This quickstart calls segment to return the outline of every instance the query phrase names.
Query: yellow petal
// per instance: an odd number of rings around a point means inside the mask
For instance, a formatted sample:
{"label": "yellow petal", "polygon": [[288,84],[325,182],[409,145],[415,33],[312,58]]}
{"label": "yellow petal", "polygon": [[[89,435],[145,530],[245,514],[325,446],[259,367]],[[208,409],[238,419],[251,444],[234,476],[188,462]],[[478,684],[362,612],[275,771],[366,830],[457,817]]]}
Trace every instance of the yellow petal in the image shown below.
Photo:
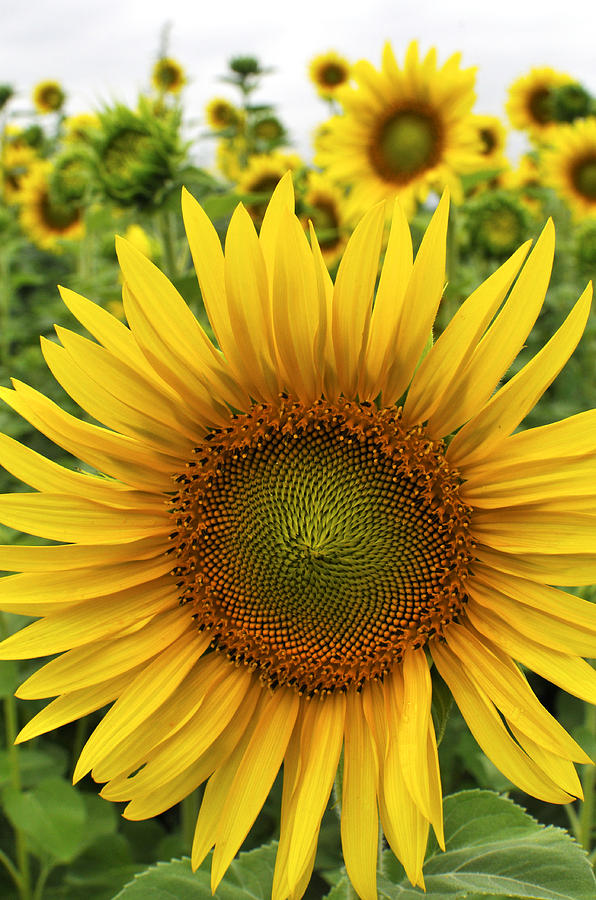
{"label": "yellow petal", "polygon": [[105,681],[133,668],[156,655],[176,640],[188,627],[188,618],[183,609],[176,608],[156,615],[143,627],[134,633],[101,641],[96,641],[85,647],[72,650],[49,662],[26,680],[17,691],[17,696],[26,699],[55,696]]}
{"label": "yellow petal", "polygon": [[190,630],[147,665],[121,695],[93,732],[84,747],[78,761],[73,778],[75,783],[86,774],[116,745],[124,741],[137,725],[151,716],[168,698],[198,660],[209,644],[209,636],[198,634],[194,628]]}
{"label": "yellow petal", "polygon": [[506,777],[524,791],[546,802],[555,803],[569,802],[572,798],[558,787],[523,751],[510,736],[494,706],[476,682],[469,678],[455,656],[446,646],[436,642],[431,647],[431,653],[441,675],[446,682],[467,724],[480,747]]}
{"label": "yellow petal", "polygon": [[359,694],[350,689],[346,697],[343,782],[341,820],[341,836],[344,860],[349,878],[359,896],[365,900],[377,900],[376,878],[378,834],[378,817],[376,797],[377,773],[371,738]]}
{"label": "yellow petal", "polygon": [[[64,611],[68,606],[92,598],[98,598],[116,591],[120,592],[140,584],[146,584],[170,572],[173,562],[163,555],[155,559],[125,562],[101,568],[90,568],[83,577],[81,571],[35,574],[19,574],[2,578],[2,595],[0,599],[0,609],[32,616],[46,615],[55,611]],[[171,595],[175,603],[175,583],[171,581]],[[155,586],[149,585],[149,591]],[[37,630],[38,635],[44,630]]]}
{"label": "yellow petal", "polygon": [[497,652],[492,652],[490,641],[480,638],[467,626],[452,625],[446,631],[447,645],[458,657],[466,671],[506,717],[548,750],[564,757],[585,761],[585,755],[578,745],[558,722],[542,705],[530,687],[517,666],[511,662],[508,666]]}
{"label": "yellow petal", "polygon": [[461,498],[470,505],[483,508],[493,508],[546,503],[550,506],[560,501],[571,511],[580,511],[580,505],[592,503],[596,505],[596,459],[582,457],[566,461],[558,460],[549,460],[540,464],[528,464],[522,473],[518,467],[508,480],[499,481],[488,476],[482,479],[475,477],[472,482],[466,480],[461,489]]}
{"label": "yellow petal", "polygon": [[143,559],[150,559],[165,552],[163,537],[158,536],[120,545],[64,545],[48,546],[0,545],[0,570],[15,572],[42,573],[116,564],[128,561]]}
{"label": "yellow petal", "polygon": [[404,313],[404,297],[412,270],[413,258],[410,229],[401,203],[396,198],[394,206],[388,243],[373,307],[367,349],[363,361],[359,390],[359,394],[363,399],[372,400],[380,393],[384,383],[386,373],[396,353],[396,345],[395,340],[401,318]]}
{"label": "yellow petal", "polygon": [[503,308],[477,347],[468,364],[452,382],[442,398],[441,405],[429,422],[433,435],[446,435],[468,420],[485,404],[499,380],[518,354],[540,311],[549,281],[554,253],[554,226],[549,220],[527,261]]}
{"label": "yellow petal", "polygon": [[348,398],[354,397],[357,387],[360,361],[368,341],[368,332],[379,259],[384,223],[384,205],[379,204],[369,211],[360,222],[349,239],[338,270],[335,284],[331,325],[339,389]]}
{"label": "yellow petal", "polygon": [[562,369],[577,345],[586,325],[592,298],[591,284],[584,292],[562,325],[544,347],[534,356],[532,360],[487,402],[485,406],[462,427],[450,443],[446,456],[452,464],[461,468],[464,476],[466,464],[489,456],[494,450],[517,426],[525,417]]}
{"label": "yellow petal", "polygon": [[51,702],[28,722],[17,737],[15,743],[20,743],[57,728],[76,719],[80,719],[92,712],[100,709],[117,698],[131,681],[141,671],[142,665],[135,669],[98,684],[60,696]]}
{"label": "yellow petal", "polygon": [[55,540],[88,543],[96,542],[111,543],[132,541],[158,534],[167,534],[169,527],[168,514],[139,510],[117,510],[80,497],[65,496],[61,494],[18,493],[0,495],[0,521],[7,526],[34,535]]}
{"label": "yellow petal", "polygon": [[432,416],[441,405],[442,397],[452,381],[460,375],[488,324],[501,304],[528,252],[531,242],[527,242],[506,262],[477,288],[461,306],[424,359],[415,374],[409,389],[404,409],[404,419],[409,423],[417,423],[429,419],[428,432],[433,438],[443,437],[433,430]]}
{"label": "yellow petal", "polygon": [[478,560],[499,571],[524,578],[528,578],[543,584],[578,585],[593,585],[596,581],[596,560],[593,553],[574,553],[556,554],[545,552],[516,554],[503,552],[479,545],[474,552]]}
{"label": "yellow petal", "polygon": [[287,214],[293,215],[295,208],[295,201],[292,174],[289,170],[281,179],[273,192],[266,209],[260,229],[259,239],[268,275],[270,291],[273,284],[273,278],[278,241],[283,232]]}
{"label": "yellow petal", "polygon": [[279,386],[274,359],[274,351],[272,333],[272,317],[268,278],[263,254],[252,220],[244,207],[240,204],[234,212],[227,231],[225,247],[225,281],[231,327],[236,338],[237,346],[234,357],[229,358],[236,370],[242,373],[242,383],[253,397],[261,399],[272,399],[277,396]]}
{"label": "yellow petal", "polygon": [[[596,631],[586,632],[582,626],[574,625],[547,612],[532,608],[506,596],[502,592],[470,582],[468,589],[470,594],[470,607],[466,609],[474,616],[484,617],[488,611],[491,622],[494,615],[517,630],[521,635],[525,635],[538,643],[563,653],[589,657],[596,656]],[[591,603],[586,605],[594,607]]]}
{"label": "yellow petal", "polygon": [[489,631],[490,640],[508,654],[535,672],[568,692],[590,703],[596,703],[596,671],[585,661],[572,655],[563,653],[541,646],[518,632],[508,624],[491,617],[490,624],[485,623],[488,615],[485,611],[481,618],[476,612],[476,627],[484,634]]}
{"label": "yellow petal", "polygon": [[426,231],[417,254],[406,290],[398,329],[395,335],[392,357],[382,388],[383,404],[389,405],[397,401],[409,384],[431,333],[437,310],[444,290],[447,223],[449,214],[449,194],[445,191]]}
{"label": "yellow petal", "polygon": [[568,512],[564,510],[550,510],[546,505],[537,505],[493,510],[474,510],[471,529],[473,535],[479,542],[501,551],[520,554],[559,554],[563,553],[588,554],[593,551],[596,540],[596,515],[582,512]]}
{"label": "yellow petal", "polygon": [[337,382],[331,325],[333,312],[333,284],[322,255],[313,224],[309,221],[310,240],[316,277],[319,318],[320,328],[315,340],[314,358],[316,367],[323,372],[323,387],[325,396],[330,399],[336,398],[339,394]]}
{"label": "yellow petal", "polygon": [[339,759],[342,744],[345,712],[345,698],[341,693],[310,701],[304,717],[300,751],[301,755],[301,772],[292,797],[292,835],[289,846],[287,865],[287,877],[290,890],[294,890],[301,877],[310,857],[313,837],[318,829],[329,798]]}
{"label": "yellow petal", "polygon": [[220,819],[215,838],[215,849],[213,854],[211,884],[213,893],[238,850],[267,798],[281,765],[296,718],[300,701],[296,692],[291,689],[279,689],[268,696],[262,707],[261,715],[238,767],[222,808]]}
{"label": "yellow petal", "polygon": [[282,220],[284,225],[277,247],[274,272],[272,297],[274,334],[277,351],[286,386],[290,386],[302,402],[308,405],[321,395],[323,370],[315,364],[314,353],[316,336],[319,330],[318,290],[313,258],[303,229],[296,217],[287,213]]}
{"label": "yellow petal", "polygon": [[507,720],[507,725],[518,742],[534,762],[562,789],[577,798],[583,799],[583,793],[580,781],[573,763],[554,754],[542,747]]}
{"label": "yellow petal", "polygon": [[43,395],[19,382],[14,382],[15,390],[0,388],[0,397],[42,433],[69,452],[106,474],[117,478],[129,485],[155,491],[171,489],[172,460],[144,446],[134,439],[114,433],[106,429],[81,421],[65,412]]}

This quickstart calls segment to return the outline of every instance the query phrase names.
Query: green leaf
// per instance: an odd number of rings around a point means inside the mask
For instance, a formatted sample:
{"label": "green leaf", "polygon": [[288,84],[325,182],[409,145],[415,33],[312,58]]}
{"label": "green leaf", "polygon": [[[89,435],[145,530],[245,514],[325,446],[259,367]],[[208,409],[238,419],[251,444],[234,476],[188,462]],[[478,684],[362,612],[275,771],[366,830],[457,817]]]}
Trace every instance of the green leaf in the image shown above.
{"label": "green leaf", "polygon": [[585,853],[563,829],[542,826],[512,801],[488,791],[472,790],[447,797],[444,804],[446,852],[439,851],[435,843],[430,849],[424,869],[426,892],[409,884],[389,851],[384,854],[386,876],[379,879],[379,895],[386,900],[414,900],[425,896],[429,900],[462,900],[466,898],[519,898],[525,900],[593,900],[596,895],[596,881]]}
{"label": "green leaf", "polygon": [[51,858],[58,862],[69,862],[79,854],[87,842],[85,825],[86,821],[85,805],[81,793],[65,780],[58,777],[48,777],[39,782],[34,791],[19,791],[10,785],[3,790],[3,810],[13,826],[23,831],[29,838],[30,849],[40,858]]}
{"label": "green leaf", "polygon": [[[27,747],[18,747],[18,761],[21,783],[23,787],[31,787],[51,775],[54,776],[64,771],[66,767],[66,757],[59,747],[54,745],[49,753]],[[11,770],[11,751],[0,750],[0,787],[10,784],[12,775]]]}
{"label": "green leaf", "polygon": [[271,895],[277,842],[272,843],[240,855],[231,865],[214,895],[212,895],[210,885],[210,856],[197,872],[193,873],[188,858],[158,864],[137,875],[133,881],[117,894],[114,900],[209,900],[214,896],[219,900],[269,900]]}

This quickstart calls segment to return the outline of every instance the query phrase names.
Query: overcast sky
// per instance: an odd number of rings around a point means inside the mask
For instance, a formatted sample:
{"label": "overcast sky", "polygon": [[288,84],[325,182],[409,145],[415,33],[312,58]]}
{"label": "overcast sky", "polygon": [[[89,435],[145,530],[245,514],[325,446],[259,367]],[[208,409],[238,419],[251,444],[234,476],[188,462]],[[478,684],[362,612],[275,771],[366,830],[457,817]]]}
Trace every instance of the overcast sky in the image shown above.
{"label": "overcast sky", "polygon": [[266,80],[258,99],[276,103],[298,149],[307,155],[312,128],[327,116],[326,106],[317,99],[305,73],[311,57],[332,48],[354,60],[366,57],[378,66],[383,42],[391,40],[399,60],[411,38],[418,38],[424,51],[435,44],[441,61],[461,49],[464,65],[478,65],[476,112],[502,113],[507,84],[532,66],[547,65],[568,71],[596,93],[596,15],[592,0],[413,0],[305,0],[284,4],[270,0],[193,0],[0,0],[0,82],[11,82],[19,91],[19,107],[26,108],[33,85],[46,77],[61,81],[69,95],[68,112],[86,111],[114,98],[131,102],[147,84],[164,23],[171,23],[169,52],[184,65],[191,82],[185,93],[188,114],[200,119],[206,101],[216,93],[235,97],[228,87],[217,82],[231,55],[252,54],[276,70]]}

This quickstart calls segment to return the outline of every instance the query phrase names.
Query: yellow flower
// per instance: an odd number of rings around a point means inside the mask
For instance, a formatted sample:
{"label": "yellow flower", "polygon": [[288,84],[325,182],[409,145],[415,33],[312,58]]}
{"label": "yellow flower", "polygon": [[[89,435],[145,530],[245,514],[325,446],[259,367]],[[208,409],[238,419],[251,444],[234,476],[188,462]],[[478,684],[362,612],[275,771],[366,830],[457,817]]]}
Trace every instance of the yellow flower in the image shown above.
{"label": "yellow flower", "polygon": [[347,59],[332,51],[314,57],[309,65],[308,71],[310,79],[315,86],[319,95],[326,99],[335,97],[338,90],[350,81],[350,64]]}
{"label": "yellow flower", "polygon": [[222,130],[236,126],[242,121],[243,116],[243,112],[224,98],[214,98],[206,105],[205,112],[207,122],[212,129],[217,130]]}
{"label": "yellow flower", "polygon": [[596,607],[548,584],[596,581],[593,453],[596,410],[516,434],[515,430],[574,350],[589,314],[588,289],[544,349],[502,387],[498,387],[540,312],[553,260],[554,232],[550,222],[524,265],[527,243],[470,296],[420,364],[444,288],[448,199],[441,200],[413,263],[408,221],[396,203],[384,265],[376,285],[386,212],[381,204],[369,211],[350,238],[334,284],[294,213],[290,175],[283,179],[268,206],[259,237],[242,205],[230,221],[225,247],[199,205],[185,192],[182,209],[201,291],[218,344],[214,345],[167,278],[123,239],[118,242],[129,328],[74,291],[62,290],[64,301],[95,341],[59,326],[60,342],[42,340],[44,358],[68,394],[105,428],[77,419],[20,381],[0,391],[4,400],[59,445],[108,477],[64,468],[5,436],[0,443],[0,462],[34,491],[0,497],[0,522],[60,543],[48,547],[2,546],[0,568],[17,573],[4,578],[0,604],[10,612],[43,617],[0,644],[0,657],[10,659],[59,654],[18,688],[20,698],[55,698],[20,731],[20,742],[113,703],[82,749],[74,780],[91,772],[108,800],[127,801],[126,818],[157,816],[206,781],[192,852],[195,868],[213,846],[212,883],[214,891],[257,816],[283,763],[281,827],[272,900],[302,897],[313,866],[319,829],[343,748],[341,839],[348,874],[361,900],[374,900],[379,814],[386,838],[414,884],[420,885],[429,822],[443,847],[441,789],[431,705],[429,651],[482,748],[514,784],[545,801],[566,803],[582,793],[572,762],[589,762],[586,754],[539,702],[517,661],[587,701],[596,699],[596,674],[580,656],[596,654]]}
{"label": "yellow flower", "polygon": [[236,189],[240,194],[253,194],[262,196],[252,202],[246,201],[246,208],[255,223],[260,224],[262,220],[269,200],[275,188],[282,177],[286,172],[295,170],[301,166],[301,159],[295,154],[275,151],[269,154],[256,154],[251,156],[245,169],[238,173],[238,181]]}
{"label": "yellow flower", "polygon": [[318,241],[324,261],[328,267],[332,267],[339,259],[346,245],[349,231],[344,212],[345,206],[345,198],[339,188],[319,173],[309,171],[306,182],[306,190],[303,201],[305,207],[304,224],[308,230],[308,220],[312,222]]}
{"label": "yellow flower", "polygon": [[596,214],[596,116],[582,120],[578,120],[571,125],[560,126],[552,140],[552,150],[544,153],[544,181],[560,194],[578,219]]}
{"label": "yellow flower", "polygon": [[127,241],[140,252],[149,259],[153,259],[155,255],[154,243],[145,230],[139,224],[131,224],[126,229],[124,236]]}
{"label": "yellow flower", "polygon": [[358,85],[357,89],[344,88],[339,98],[346,111],[346,115],[333,117],[326,125],[326,130],[318,139],[319,151],[315,160],[334,181],[351,186],[350,205],[355,211],[362,211],[379,201],[399,197],[408,214],[413,213],[417,202],[425,200],[430,190],[450,186],[458,200],[462,196],[458,174],[478,167],[477,140],[470,113],[474,100],[475,69],[459,69],[460,54],[455,54],[439,69],[434,48],[424,59],[419,59],[417,42],[411,42],[403,69],[399,68],[389,43],[385,46],[381,72],[365,61],[358,62],[351,71]]}
{"label": "yellow flower", "polygon": [[152,82],[157,91],[161,92],[178,94],[186,83],[186,78],[184,70],[180,64],[174,59],[167,57],[163,57],[156,62],[152,71]]}
{"label": "yellow flower", "polygon": [[571,76],[548,67],[532,68],[529,73],[515,80],[510,86],[506,110],[512,126],[517,129],[527,131],[534,140],[543,141],[549,139],[554,129],[559,126],[555,120],[551,102],[551,91],[559,86],[574,83]]}
{"label": "yellow flower", "polygon": [[7,204],[15,204],[19,202],[21,186],[24,178],[31,168],[38,160],[36,152],[24,142],[18,140],[14,142],[5,141],[2,148],[2,154],[0,158],[0,177],[4,199]]}
{"label": "yellow flower", "polygon": [[39,83],[35,86],[33,93],[33,101],[38,111],[43,114],[55,112],[61,109],[65,100],[65,94],[61,86],[58,82],[51,80],[47,80]]}
{"label": "yellow flower", "polygon": [[74,203],[59,203],[51,196],[49,180],[52,169],[51,163],[39,162],[32,167],[22,180],[19,194],[20,212],[19,220],[23,230],[34,243],[44,250],[60,251],[60,241],[65,239],[73,241],[80,240],[84,233],[83,213],[81,208]]}
{"label": "yellow flower", "polygon": [[505,156],[507,133],[499,118],[491,115],[474,115],[471,122],[475,128],[480,147],[479,153],[480,157],[479,164],[482,168],[487,169],[505,167],[507,163]]}
{"label": "yellow flower", "polygon": [[91,135],[100,129],[100,122],[99,118],[96,114],[82,113],[66,118],[64,122],[65,133],[64,138],[67,143],[83,142],[88,142]]}

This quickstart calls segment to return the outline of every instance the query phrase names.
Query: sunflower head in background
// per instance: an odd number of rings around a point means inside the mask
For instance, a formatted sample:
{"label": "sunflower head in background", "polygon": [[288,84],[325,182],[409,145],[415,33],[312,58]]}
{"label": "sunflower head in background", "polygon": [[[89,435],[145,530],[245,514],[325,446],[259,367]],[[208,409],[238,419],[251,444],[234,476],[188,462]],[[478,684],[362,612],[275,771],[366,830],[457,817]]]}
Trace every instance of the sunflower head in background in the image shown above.
{"label": "sunflower head in background", "polygon": [[208,125],[214,130],[219,131],[237,127],[243,120],[244,115],[242,110],[238,108],[225,98],[216,97],[211,100],[205,108],[205,114]]}
{"label": "sunflower head in background", "polygon": [[539,67],[532,69],[526,74],[515,80],[509,87],[506,111],[512,127],[519,130],[526,131],[533,140],[539,143],[550,140],[553,130],[558,127],[553,100],[553,92],[557,89],[574,83],[574,79],[566,73],[560,72],[548,67]]}
{"label": "sunflower head in background", "polygon": [[334,51],[330,51],[312,58],[308,68],[309,77],[321,97],[325,99],[333,99],[341,88],[349,83],[351,75],[351,67],[348,60]]}
{"label": "sunflower head in background", "polygon": [[153,86],[159,93],[179,94],[186,83],[186,76],[183,68],[175,59],[168,57],[161,57],[155,64],[153,68],[151,78]]}
{"label": "sunflower head in background", "polygon": [[576,219],[596,216],[596,117],[591,117],[558,128],[552,139],[552,146],[544,155],[544,181],[550,186],[566,201]]}
{"label": "sunflower head in background", "polygon": [[390,45],[385,45],[381,70],[377,70],[367,61],[361,61],[352,66],[352,75],[357,87],[343,89],[339,98],[346,113],[332,117],[318,136],[318,152],[315,159],[329,177],[350,188],[350,207],[360,214],[378,201],[399,197],[409,216],[414,212],[418,202],[424,201],[430,191],[450,186],[455,198],[461,198],[459,174],[479,168],[478,139],[470,113],[474,102],[475,69],[460,69],[460,54],[454,54],[443,66],[438,67],[434,48],[421,60],[416,42],[412,42],[407,51],[403,68],[398,65]]}
{"label": "sunflower head in background", "polygon": [[548,802],[567,803],[582,792],[573,764],[589,758],[537,699],[519,662],[587,702],[596,700],[596,674],[581,657],[596,655],[596,607],[549,584],[596,582],[593,456],[596,410],[515,434],[517,428],[573,352],[587,321],[591,292],[587,289],[547,345],[503,386],[498,386],[540,314],[554,257],[554,230],[549,222],[531,252],[525,243],[466,300],[435,344],[429,338],[444,288],[448,197],[440,202],[414,260],[406,215],[396,202],[383,266],[378,274],[386,214],[382,203],[369,211],[351,235],[333,284],[312,230],[310,244],[295,213],[291,176],[285,175],[266,209],[259,236],[242,205],[232,215],[223,252],[218,235],[195,199],[183,193],[185,226],[215,345],[165,276],[125,240],[118,240],[128,328],[86,298],[63,288],[64,302],[94,340],[59,326],[60,344],[43,339],[43,352],[53,374],[77,403],[105,428],[79,420],[21,381],[0,394],[20,415],[99,474],[62,467],[5,436],[0,442],[0,462],[33,490],[0,497],[0,522],[58,543],[0,548],[0,567],[19,574],[4,577],[1,604],[7,611],[42,617],[0,644],[2,659],[57,655],[19,687],[20,698],[55,698],[23,728],[19,742],[112,704],[82,749],[74,778],[91,773],[107,799],[127,802],[124,815],[132,820],[158,815],[206,781],[192,852],[193,867],[211,850],[214,891],[256,819],[283,764],[281,828],[273,886],[273,900],[302,897],[313,868],[320,826],[343,751],[341,837],[347,872],[361,900],[376,899],[378,824],[413,884],[421,885],[429,825],[444,847],[440,776],[431,708],[431,659],[451,691],[477,741],[496,766],[521,789]]}
{"label": "sunflower head in background", "polygon": [[532,217],[521,199],[516,196],[515,192],[501,189],[495,189],[480,194],[466,204],[463,215],[468,245],[487,258],[503,260],[513,252],[530,235],[532,224]]}
{"label": "sunflower head in background", "polygon": [[97,159],[97,170],[101,186],[106,195],[122,207],[135,207],[141,209],[151,209],[159,206],[164,195],[170,188],[185,157],[186,149],[180,137],[180,114],[178,109],[163,110],[159,116],[155,115],[150,102],[141,97],[137,111],[120,104],[104,109],[99,115],[100,128],[91,134],[91,143]]}
{"label": "sunflower head in background", "polygon": [[345,210],[345,198],[343,192],[332,182],[319,173],[312,171],[307,175],[302,203],[304,211],[302,217],[303,223],[308,230],[308,221],[312,222],[323,258],[327,267],[331,269],[340,258],[347,243],[348,236],[352,229],[346,219]]}
{"label": "sunflower head in background", "polygon": [[62,240],[77,241],[83,237],[85,230],[82,205],[72,198],[58,197],[52,189],[53,165],[46,161],[40,161],[33,164],[21,181],[17,199],[20,207],[19,220],[22,229],[32,242],[42,249],[54,252],[60,252]]}
{"label": "sunflower head in background", "polygon": [[490,115],[473,115],[472,123],[476,130],[479,147],[480,164],[484,169],[503,168],[507,165],[505,152],[507,137],[507,132],[499,117]]}
{"label": "sunflower head in background", "polygon": [[274,190],[285,173],[297,170],[302,164],[300,158],[296,154],[274,151],[268,154],[256,154],[250,157],[246,166],[238,172],[237,193],[247,195],[255,195],[254,199],[245,201],[247,211],[256,224],[260,225],[263,220],[267,205]]}
{"label": "sunflower head in background", "polygon": [[46,80],[39,83],[34,87],[32,97],[35,106],[38,112],[45,115],[51,113],[61,110],[67,97],[59,82],[52,80]]}

